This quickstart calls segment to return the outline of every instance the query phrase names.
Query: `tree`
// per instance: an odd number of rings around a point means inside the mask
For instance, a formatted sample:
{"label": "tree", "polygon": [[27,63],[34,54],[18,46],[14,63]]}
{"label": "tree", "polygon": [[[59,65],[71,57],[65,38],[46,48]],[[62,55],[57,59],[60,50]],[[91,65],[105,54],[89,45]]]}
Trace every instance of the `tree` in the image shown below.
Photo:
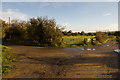
{"label": "tree", "polygon": [[[28,35],[30,40],[34,41],[32,42],[37,42],[38,44],[52,46],[59,46],[60,40],[61,42],[62,36],[63,36],[62,31],[59,27],[60,26],[56,25],[56,23],[54,19],[49,19],[46,17],[38,17],[37,19],[33,18],[32,17],[28,23],[28,25],[27,30],[28,28],[27,32],[30,33]],[[30,37],[31,36],[33,37]]]}
{"label": "tree", "polygon": [[81,31],[81,35],[85,35],[85,32],[83,31]]}
{"label": "tree", "polygon": [[69,30],[67,33],[68,36],[71,36],[72,34],[72,30]]}
{"label": "tree", "polygon": [[94,33],[88,33],[89,36],[94,36]]}
{"label": "tree", "polygon": [[67,31],[65,31],[61,32],[65,35],[67,35]]}
{"label": "tree", "polygon": [[5,38],[6,34],[5,32],[8,30],[8,23],[5,23],[7,22],[0,19],[0,22],[1,26],[2,26],[0,30],[2,30],[2,34],[1,37],[4,38]]}
{"label": "tree", "polygon": [[55,20],[53,19],[49,19],[46,17],[39,17],[35,19],[35,18],[28,19],[30,20],[26,22],[25,21],[13,20],[11,22],[11,26],[9,27],[9,31],[5,32],[7,34],[6,39],[12,40],[18,42],[24,42],[26,45],[26,43],[30,45],[32,44],[33,45],[51,46],[56,46],[54,47],[60,46],[62,41],[61,42],[63,34],[62,33],[63,28],[59,28],[62,26],[57,25]]}
{"label": "tree", "polygon": [[103,43],[103,40],[104,42],[107,38],[108,40],[108,34],[100,31],[98,32],[96,32],[96,37],[97,41],[100,41],[98,42]]}
{"label": "tree", "polygon": [[120,31],[115,31],[114,35],[116,36],[120,36]]}
{"label": "tree", "polygon": [[9,31],[6,31],[6,39],[16,40],[20,41],[24,41],[26,34],[26,22],[24,21],[12,20],[11,22],[11,26],[9,27]]}

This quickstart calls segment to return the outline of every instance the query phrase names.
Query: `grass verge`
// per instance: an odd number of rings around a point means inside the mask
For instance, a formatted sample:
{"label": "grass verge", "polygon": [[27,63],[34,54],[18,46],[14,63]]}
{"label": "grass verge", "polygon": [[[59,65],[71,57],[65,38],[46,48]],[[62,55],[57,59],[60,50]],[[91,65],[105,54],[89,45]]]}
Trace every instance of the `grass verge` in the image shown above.
{"label": "grass verge", "polygon": [[2,73],[3,75],[9,73],[11,70],[12,69],[16,68],[16,65],[12,65],[12,61],[13,62],[17,61],[13,54],[10,52],[10,48],[6,46],[3,46],[2,44]]}

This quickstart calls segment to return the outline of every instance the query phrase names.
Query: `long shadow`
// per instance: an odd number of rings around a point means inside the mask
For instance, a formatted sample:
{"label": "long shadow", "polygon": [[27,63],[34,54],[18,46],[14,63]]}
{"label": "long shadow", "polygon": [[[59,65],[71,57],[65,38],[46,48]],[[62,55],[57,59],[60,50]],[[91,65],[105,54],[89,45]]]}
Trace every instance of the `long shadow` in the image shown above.
{"label": "long shadow", "polygon": [[[26,57],[29,59],[37,61],[36,65],[37,64],[41,64],[41,61],[43,65],[44,64],[52,65],[56,64],[57,61],[60,61],[61,65],[72,65],[76,64],[89,63],[99,63],[107,66],[112,68],[119,69],[117,68],[119,67],[112,65],[117,63],[113,63],[116,58],[115,56],[111,56],[97,57],[83,57],[79,56],[81,57],[77,56],[78,57],[71,58],[67,58],[61,57],[57,58],[51,57],[53,58],[49,57],[40,58],[34,57]],[[30,63],[32,64],[34,64],[34,62]],[[104,63],[103,61],[104,59]],[[31,62],[27,62],[29,63]]]}
{"label": "long shadow", "polygon": [[29,46],[42,47],[46,47],[44,46],[38,45],[34,43],[34,44],[29,43],[29,44],[22,43],[14,41],[10,41],[4,40],[2,41],[2,45],[9,46]]}
{"label": "long shadow", "polygon": [[[118,66],[116,64],[118,63],[114,63],[116,59],[117,62],[117,55],[106,56],[102,57],[83,57],[79,55],[77,56],[72,58],[58,57],[60,58],[52,57],[45,57],[41,58],[35,57],[26,57],[31,60],[23,63],[38,64],[44,64],[52,66],[51,67],[51,71],[52,71],[54,67],[53,66],[57,65],[58,67],[65,66],[66,68],[72,66],[76,64],[80,64],[91,63],[95,63],[107,66],[108,67],[115,69],[118,69]],[[115,77],[118,77],[118,73],[120,72],[116,73],[111,73],[106,75],[111,75]],[[96,65],[92,64],[94,65],[84,65],[87,66],[98,66],[100,65]],[[109,52],[105,53],[107,52],[101,54],[108,54],[112,52]]]}

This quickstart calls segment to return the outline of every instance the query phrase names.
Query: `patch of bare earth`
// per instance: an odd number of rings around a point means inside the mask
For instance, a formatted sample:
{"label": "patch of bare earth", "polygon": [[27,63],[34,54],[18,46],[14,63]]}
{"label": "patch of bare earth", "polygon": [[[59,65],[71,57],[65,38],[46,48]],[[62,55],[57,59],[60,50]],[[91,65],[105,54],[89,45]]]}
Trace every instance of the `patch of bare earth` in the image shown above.
{"label": "patch of bare earth", "polygon": [[[12,50],[19,59],[19,61],[15,63],[13,63],[17,65],[17,69],[12,70],[11,73],[8,74],[3,76],[3,78],[115,78],[117,77],[118,69],[118,57],[117,53],[113,52],[113,50],[118,48],[118,46],[114,39],[112,40],[107,43],[107,44],[100,46],[93,47],[97,50],[93,51],[88,51],[84,50],[84,51],[78,48],[46,48],[27,46],[8,46],[12,48]],[[110,46],[105,46],[108,45]]]}

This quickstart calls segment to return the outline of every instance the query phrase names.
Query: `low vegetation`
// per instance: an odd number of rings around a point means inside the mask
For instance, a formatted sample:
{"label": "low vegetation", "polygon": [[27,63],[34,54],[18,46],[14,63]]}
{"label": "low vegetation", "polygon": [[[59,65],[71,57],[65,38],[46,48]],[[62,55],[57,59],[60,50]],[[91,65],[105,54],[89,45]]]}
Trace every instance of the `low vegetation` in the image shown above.
{"label": "low vegetation", "polygon": [[[100,32],[101,31],[97,32],[96,33],[94,36],[92,36],[93,34],[91,36],[87,34],[86,36],[84,32],[84,35],[72,36],[65,36],[63,37],[63,41],[64,45],[62,46],[67,47],[87,47],[91,46],[104,44],[108,42],[106,41],[110,41],[108,40],[116,38],[114,35],[110,35],[109,37],[108,33]],[[86,40],[89,39],[89,42]],[[68,33],[70,33],[69,31]]]}
{"label": "low vegetation", "polygon": [[120,36],[117,36],[117,40],[120,44]]}
{"label": "low vegetation", "polygon": [[13,69],[17,67],[14,65],[12,65],[12,62],[18,61],[16,59],[10,51],[10,50],[11,49],[6,46],[2,46],[2,71],[3,75],[8,73],[12,70],[10,69]]}
{"label": "low vegetation", "polygon": [[[85,46],[84,42],[84,39],[87,38],[94,38],[96,36],[64,36],[63,39],[63,41],[65,45],[65,47],[74,47],[87,46],[86,44]],[[88,45],[88,47],[89,46],[91,45]]]}

